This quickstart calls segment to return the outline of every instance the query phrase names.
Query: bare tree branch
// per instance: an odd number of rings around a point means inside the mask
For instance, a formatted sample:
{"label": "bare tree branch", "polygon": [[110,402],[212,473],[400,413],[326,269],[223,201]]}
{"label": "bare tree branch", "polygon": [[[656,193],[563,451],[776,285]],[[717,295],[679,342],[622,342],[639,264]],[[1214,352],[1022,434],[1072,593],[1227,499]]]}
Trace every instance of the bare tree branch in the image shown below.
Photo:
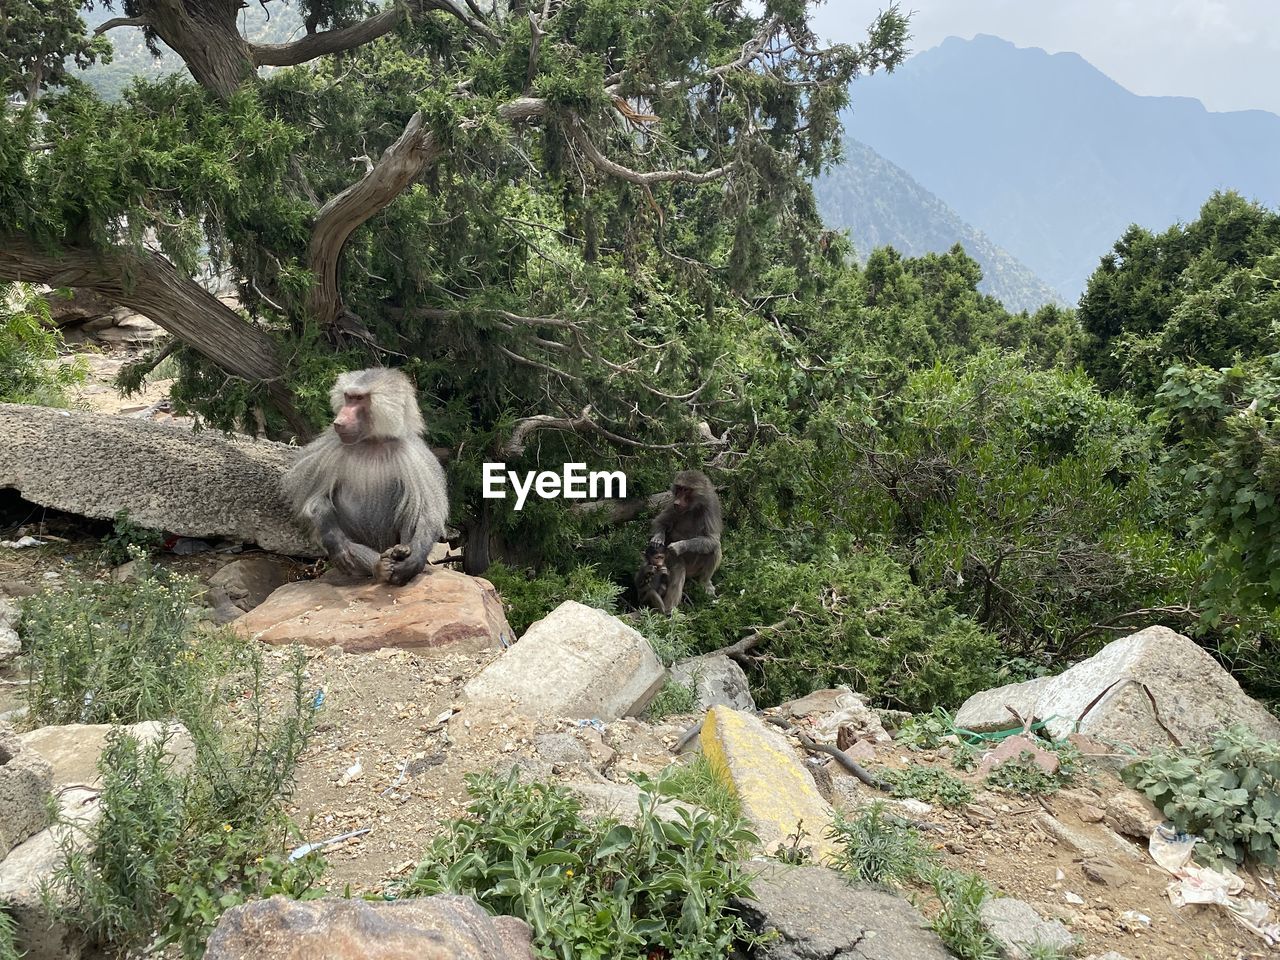
{"label": "bare tree branch", "polygon": [[588,136],[579,117],[573,116],[567,125],[571,140],[578,146],[593,165],[606,174],[642,186],[665,182],[680,182],[694,184],[704,184],[720,179],[734,169],[732,163],[706,171],[698,172],[686,170],[662,170],[643,172],[631,169],[607,157]]}
{"label": "bare tree branch", "polygon": [[591,418],[591,405],[584,407],[579,416],[572,418],[556,417],[549,415],[536,415],[517,421],[511,436],[501,449],[502,454],[509,457],[517,457],[524,454],[530,437],[534,433],[545,430],[560,430],[572,432],[594,431],[596,424]]}
{"label": "bare tree branch", "polygon": [[110,30],[122,27],[146,27],[150,25],[150,20],[144,16],[126,17],[114,18],[106,21],[94,29],[94,36],[100,35]]}

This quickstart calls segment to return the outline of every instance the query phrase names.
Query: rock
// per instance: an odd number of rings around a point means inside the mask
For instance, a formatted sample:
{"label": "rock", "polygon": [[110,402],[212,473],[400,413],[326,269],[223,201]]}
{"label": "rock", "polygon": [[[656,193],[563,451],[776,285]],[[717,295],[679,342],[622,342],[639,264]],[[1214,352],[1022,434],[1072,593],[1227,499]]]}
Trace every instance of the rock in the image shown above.
{"label": "rock", "polygon": [[531,717],[597,718],[605,721],[641,712],[664,682],[665,672],[647,640],[630,626],[602,611],[569,600],[529,627],[524,636],[465,685],[464,691],[470,703],[480,710],[513,711]]}
{"label": "rock", "polygon": [[204,958],[211,960],[351,960],[533,960],[530,926],[514,917],[491,917],[469,897],[447,895],[383,902],[329,898],[298,902],[279,895],[231,908],[223,915],[209,940]]}
{"label": "rock", "polygon": [[275,645],[298,644],[322,649],[337,645],[349,654],[388,648],[408,649],[420,653],[441,649],[449,653],[472,653],[499,648],[511,632],[495,589],[488,581],[441,568],[421,575],[402,587],[335,576],[287,584],[274,592],[264,602],[232,623],[232,628],[241,635]]}
{"label": "rock", "polygon": [[17,630],[20,618],[20,610],[16,602],[0,595],[0,665],[18,656],[21,651],[21,645]]}
{"label": "rock", "polygon": [[542,733],[534,736],[534,748],[538,756],[552,765],[552,773],[559,774],[577,772],[599,774],[612,765],[617,752],[604,741],[597,731],[585,727],[581,732]]}
{"label": "rock", "polygon": [[1131,789],[1123,789],[1107,800],[1105,807],[1105,818],[1108,825],[1119,834],[1145,841],[1149,839],[1152,833],[1164,822],[1165,818],[1161,811],[1143,794]]}
{"label": "rock", "polygon": [[1092,881],[1111,887],[1120,887],[1125,886],[1132,882],[1133,876],[1131,872],[1108,858],[1089,858],[1082,861],[1080,865],[1083,873]]}
{"label": "rock", "polygon": [[0,404],[0,488],[14,488],[28,501],[89,517],[109,519],[126,510],[132,523],[189,537],[221,537],[255,543],[272,552],[313,556],[321,551],[295,522],[280,489],[280,477],[297,456],[297,448],[211,431],[192,433],[159,423],[71,410]]}
{"label": "rock", "polygon": [[12,729],[8,727],[0,727],[0,861],[4,860],[12,849],[48,825],[48,802],[53,782],[53,766],[35,751],[23,746]]}
{"label": "rock", "polygon": [[1051,776],[1056,775],[1060,767],[1060,760],[1057,754],[1044,748],[1030,735],[1016,735],[1002,739],[995,749],[984,755],[976,770],[976,775],[984,779],[992,770],[1006,763],[1019,760],[1025,754],[1029,754],[1031,761],[1047,775]]}
{"label": "rock", "polygon": [[838,854],[838,847],[825,836],[833,817],[831,808],[819,793],[813,780],[783,734],[752,714],[717,706],[707,712],[700,736],[702,751],[720,778],[739,797],[744,817],[769,853],[789,844],[798,828],[804,831],[800,845],[811,848],[815,860]]}
{"label": "rock", "polygon": [[98,762],[106,748],[108,736],[115,730],[122,730],[145,745],[165,738],[165,750],[179,770],[184,768],[194,760],[194,747],[189,733],[181,724],[145,721],[121,727],[105,724],[77,724],[46,726],[20,734],[18,738],[23,748],[34,751],[52,765],[52,784],[54,789],[61,789],[70,785],[96,786],[100,784]]}
{"label": "rock", "polygon": [[1084,960],[1129,960],[1125,956],[1115,951],[1109,951],[1104,954],[1089,954]]}
{"label": "rock", "polygon": [[[634,783],[567,781],[561,785],[582,804],[586,815],[595,818],[610,818],[635,827],[639,821],[642,790]],[[681,809],[691,813],[697,808],[681,801],[668,799],[660,802],[655,811],[660,820],[674,822],[681,821]]]}
{"label": "rock", "polygon": [[801,698],[781,704],[777,710],[801,726],[811,738],[818,742],[837,745],[842,738],[847,744],[862,739],[877,743],[887,743],[893,740],[885,729],[878,712],[867,706],[865,698],[845,687],[815,691]]}
{"label": "rock", "polygon": [[1083,823],[1101,823],[1105,816],[1105,811],[1101,808],[1092,804],[1086,804],[1077,811],[1077,816]]}
{"label": "rock", "polygon": [[708,654],[677,663],[671,668],[670,676],[673,681],[695,689],[698,699],[698,709],[701,713],[715,705],[724,705],[734,709],[753,711],[757,710],[745,673],[737,663],[723,654]]}
{"label": "rock", "polygon": [[249,557],[236,560],[224,566],[209,579],[206,600],[215,612],[215,619],[224,624],[259,606],[276,590],[293,579],[291,566],[283,560],[266,557]]}
{"label": "rock", "polygon": [[1171,743],[1173,738],[1184,744],[1206,743],[1226,725],[1242,724],[1264,739],[1280,741],[1280,721],[1242,691],[1238,683],[1193,641],[1165,627],[1154,626],[1108,644],[1101,652],[1054,677],[989,690],[969,699],[955,717],[957,727],[980,731],[1007,728],[1013,725],[1000,704],[1014,701],[1024,719],[1044,719],[1048,735],[1061,740],[1077,727],[1081,733],[1145,752]]}
{"label": "rock", "polygon": [[1024,948],[1039,946],[1056,949],[1067,954],[1075,948],[1075,939],[1068,929],[1059,921],[1042,919],[1030,905],[1022,901],[1010,898],[987,899],[980,908],[980,916],[992,935],[1004,948],[1011,960],[1029,960],[1031,954]]}
{"label": "rock", "polygon": [[1034,714],[1038,700],[1056,677],[1040,677],[1028,681],[1006,685],[975,694],[965,701],[955,716],[954,726],[960,729],[978,732],[992,732],[1024,727],[1025,720]]}
{"label": "rock", "polygon": [[55,893],[52,902],[46,900],[44,892],[65,860],[64,848],[67,844],[81,850],[87,842],[87,830],[100,816],[97,790],[73,789],[64,790],[59,796],[59,821],[17,846],[0,864],[0,905],[14,921],[16,941],[25,960],[79,960],[87,945],[82,934],[60,917],[64,905]]}
{"label": "rock", "polygon": [[51,320],[57,327],[68,327],[111,316],[116,306],[91,290],[83,288],[75,288],[70,291],[70,296],[59,294],[49,295],[47,299]]}
{"label": "rock", "polygon": [[937,935],[931,931],[921,914],[903,898],[881,890],[852,887],[837,871],[814,865],[790,867],[772,863],[764,865],[752,884],[754,897],[739,904],[750,925],[761,932],[777,934],[759,950],[760,960],[812,960],[817,957],[832,960],[947,960],[951,956]]}

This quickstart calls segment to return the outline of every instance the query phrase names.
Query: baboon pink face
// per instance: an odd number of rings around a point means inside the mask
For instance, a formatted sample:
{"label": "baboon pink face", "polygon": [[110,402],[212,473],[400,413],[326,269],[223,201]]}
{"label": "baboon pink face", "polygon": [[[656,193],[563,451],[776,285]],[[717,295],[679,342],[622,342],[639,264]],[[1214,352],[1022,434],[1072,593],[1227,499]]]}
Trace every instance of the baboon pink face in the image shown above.
{"label": "baboon pink face", "polygon": [[343,402],[337,413],[333,422],[333,427],[342,443],[347,444],[357,443],[369,436],[371,419],[370,394],[366,391],[348,389],[343,396]]}

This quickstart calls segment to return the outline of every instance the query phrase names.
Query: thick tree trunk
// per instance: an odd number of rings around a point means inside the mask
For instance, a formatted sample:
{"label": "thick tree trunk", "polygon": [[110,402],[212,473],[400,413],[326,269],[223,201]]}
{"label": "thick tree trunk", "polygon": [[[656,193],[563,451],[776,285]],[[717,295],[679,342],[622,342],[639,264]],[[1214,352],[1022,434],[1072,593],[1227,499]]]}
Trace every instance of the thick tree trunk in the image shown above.
{"label": "thick tree trunk", "polygon": [[117,249],[101,251],[66,247],[50,254],[22,236],[0,237],[0,280],[20,281],[93,290],[113,302],[135,309],[230,373],[247,381],[265,383],[271,398],[301,439],[310,435],[309,427],[299,414],[290,391],[282,384],[283,369],[272,337],[236,313],[156,253],[135,254]]}
{"label": "thick tree trunk", "polygon": [[151,0],[145,4],[145,18],[149,27],[184,60],[196,82],[222,99],[226,99],[255,74],[252,46],[240,35],[235,18],[241,4],[233,0],[204,0],[198,3],[187,3],[182,0]]}

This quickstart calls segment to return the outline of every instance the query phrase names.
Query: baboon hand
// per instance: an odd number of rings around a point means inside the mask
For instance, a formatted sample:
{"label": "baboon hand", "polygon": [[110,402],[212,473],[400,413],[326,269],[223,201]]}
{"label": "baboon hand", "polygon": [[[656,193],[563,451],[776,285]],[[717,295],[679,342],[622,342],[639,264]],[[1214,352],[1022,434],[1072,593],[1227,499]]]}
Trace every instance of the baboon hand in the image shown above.
{"label": "baboon hand", "polygon": [[678,557],[685,553],[685,541],[677,541],[666,545],[666,550],[670,555]]}
{"label": "baboon hand", "polygon": [[380,582],[387,582],[395,586],[405,585],[417,572],[410,562],[412,554],[412,549],[408,545],[398,544],[383,552],[379,558],[376,579]]}

